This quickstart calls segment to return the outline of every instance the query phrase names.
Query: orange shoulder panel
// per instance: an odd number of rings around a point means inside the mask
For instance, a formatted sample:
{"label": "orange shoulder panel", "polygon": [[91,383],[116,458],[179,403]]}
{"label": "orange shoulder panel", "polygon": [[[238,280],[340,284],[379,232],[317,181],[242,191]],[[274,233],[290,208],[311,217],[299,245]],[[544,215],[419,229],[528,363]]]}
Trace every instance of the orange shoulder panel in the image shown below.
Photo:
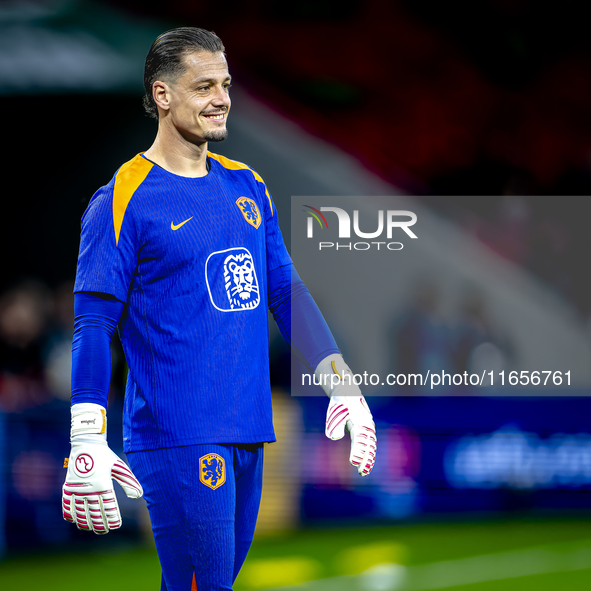
{"label": "orange shoulder panel", "polygon": [[255,171],[246,165],[240,162],[232,160],[220,155],[212,153],[208,151],[208,156],[214,159],[220,163],[223,167],[232,170],[249,170],[253,175],[256,181],[262,183],[265,188],[265,192],[267,196],[271,210],[273,216],[273,206],[271,198],[267,188],[261,176]]}
{"label": "orange shoulder panel", "polygon": [[119,238],[124,217],[127,207],[133,195],[137,189],[145,179],[152,168],[153,164],[138,154],[133,159],[122,165],[116,175],[113,197],[113,215],[116,244],[118,244]]}

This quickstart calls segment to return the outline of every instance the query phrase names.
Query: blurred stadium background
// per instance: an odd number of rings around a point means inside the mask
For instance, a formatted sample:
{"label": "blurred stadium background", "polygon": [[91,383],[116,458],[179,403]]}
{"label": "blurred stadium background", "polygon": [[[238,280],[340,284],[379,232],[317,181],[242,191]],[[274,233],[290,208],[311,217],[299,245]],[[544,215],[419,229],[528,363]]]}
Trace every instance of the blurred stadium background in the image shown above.
{"label": "blurred stadium background", "polygon": [[[261,0],[223,3],[59,0],[6,0],[0,4],[0,99],[3,115],[2,272],[0,276],[0,589],[62,589],[66,580],[84,580],[84,590],[103,589],[108,572],[110,589],[157,589],[160,574],[144,505],[118,494],[125,524],[120,532],[101,538],[79,532],[61,519],[62,461],[69,452],[69,384],[73,286],[81,216],[95,189],[108,182],[118,166],[149,146],[157,128],[141,109],[143,59],[154,37],[170,27],[193,25],[215,30],[224,41],[235,82],[229,139],[213,149],[258,169],[273,193],[288,246],[303,219],[290,215],[292,195],[365,196],[366,204],[381,204],[384,195],[395,195],[420,215],[421,243],[380,293],[369,292],[361,282],[326,312],[331,294],[313,260],[295,260],[355,370],[411,372],[429,368],[457,372],[482,368],[572,371],[572,385],[540,389],[443,389],[428,397],[408,388],[380,392],[370,400],[379,432],[379,459],[371,478],[360,480],[347,464],[347,444],[330,443],[323,434],[326,399],[290,396],[290,355],[273,325],[269,336],[278,443],[267,447],[264,495],[255,543],[236,585],[236,590],[277,589],[299,584],[311,589],[463,589],[467,591],[585,589],[591,587],[591,284],[588,273],[591,172],[591,46],[582,3],[570,2],[385,0],[280,3]],[[109,415],[111,446],[119,453],[124,359],[119,343],[114,343]],[[360,341],[355,323],[370,324],[373,339]]]}

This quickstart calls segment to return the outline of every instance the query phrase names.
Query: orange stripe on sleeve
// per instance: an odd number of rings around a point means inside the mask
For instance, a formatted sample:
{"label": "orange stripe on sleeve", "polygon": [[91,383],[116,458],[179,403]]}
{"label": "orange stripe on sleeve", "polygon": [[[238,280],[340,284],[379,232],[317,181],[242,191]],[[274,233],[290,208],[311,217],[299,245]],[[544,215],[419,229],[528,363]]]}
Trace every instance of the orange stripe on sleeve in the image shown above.
{"label": "orange stripe on sleeve", "polygon": [[262,183],[265,188],[265,192],[268,199],[271,210],[273,216],[273,206],[271,198],[267,188],[261,176],[255,171],[246,165],[240,162],[232,160],[220,155],[212,153],[208,151],[208,156],[214,159],[220,163],[223,167],[232,170],[249,170],[253,175],[256,181]]}
{"label": "orange stripe on sleeve", "polygon": [[124,217],[127,207],[134,193],[144,180],[152,168],[153,164],[138,154],[131,160],[121,166],[116,176],[113,197],[113,215],[116,245],[118,242]]}
{"label": "orange stripe on sleeve", "polygon": [[195,575],[195,573],[193,573],[192,585],[191,586],[191,591],[198,591]]}

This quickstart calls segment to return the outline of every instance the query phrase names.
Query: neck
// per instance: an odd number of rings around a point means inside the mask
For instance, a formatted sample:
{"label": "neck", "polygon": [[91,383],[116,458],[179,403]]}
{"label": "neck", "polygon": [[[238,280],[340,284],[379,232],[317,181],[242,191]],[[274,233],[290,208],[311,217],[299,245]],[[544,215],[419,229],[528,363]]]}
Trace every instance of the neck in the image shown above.
{"label": "neck", "polygon": [[195,178],[204,176],[208,174],[207,167],[207,142],[196,144],[191,143],[179,137],[170,137],[160,125],[154,144],[144,153],[144,156],[166,170],[180,176],[190,177]]}

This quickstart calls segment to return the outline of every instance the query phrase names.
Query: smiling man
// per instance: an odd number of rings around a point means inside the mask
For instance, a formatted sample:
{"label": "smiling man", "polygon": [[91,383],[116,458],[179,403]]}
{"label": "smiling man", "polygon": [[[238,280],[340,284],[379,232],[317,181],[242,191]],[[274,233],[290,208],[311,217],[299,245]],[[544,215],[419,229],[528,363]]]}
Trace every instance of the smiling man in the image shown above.
{"label": "smiling man", "polygon": [[[311,372],[315,372],[330,397],[325,434],[339,440],[347,430],[351,436],[351,462],[364,477],[373,469],[376,450],[375,425],[360,390],[345,379],[349,371],[318,308],[293,267],[282,238],[273,201],[260,175],[246,165],[209,152],[208,143],[226,139],[230,79],[223,46],[216,34],[195,28],[179,28],[162,34],[153,44],[146,59],[144,107],[158,120],[158,132],[152,147],[121,166],[109,184],[96,191],[84,215],[75,289],[75,327],[73,349],[71,450],[63,493],[63,516],[82,529],[104,534],[122,525],[112,480],[117,480],[129,497],[146,497],[162,571],[163,591],[230,591],[252,542],[261,495],[263,443],[274,441],[269,376],[267,308],[271,310],[285,339]],[[110,340],[117,326],[129,367],[124,413],[124,446],[132,470],[111,451],[106,442],[106,407],[110,378]],[[291,319],[304,325],[302,341],[291,342]]]}

